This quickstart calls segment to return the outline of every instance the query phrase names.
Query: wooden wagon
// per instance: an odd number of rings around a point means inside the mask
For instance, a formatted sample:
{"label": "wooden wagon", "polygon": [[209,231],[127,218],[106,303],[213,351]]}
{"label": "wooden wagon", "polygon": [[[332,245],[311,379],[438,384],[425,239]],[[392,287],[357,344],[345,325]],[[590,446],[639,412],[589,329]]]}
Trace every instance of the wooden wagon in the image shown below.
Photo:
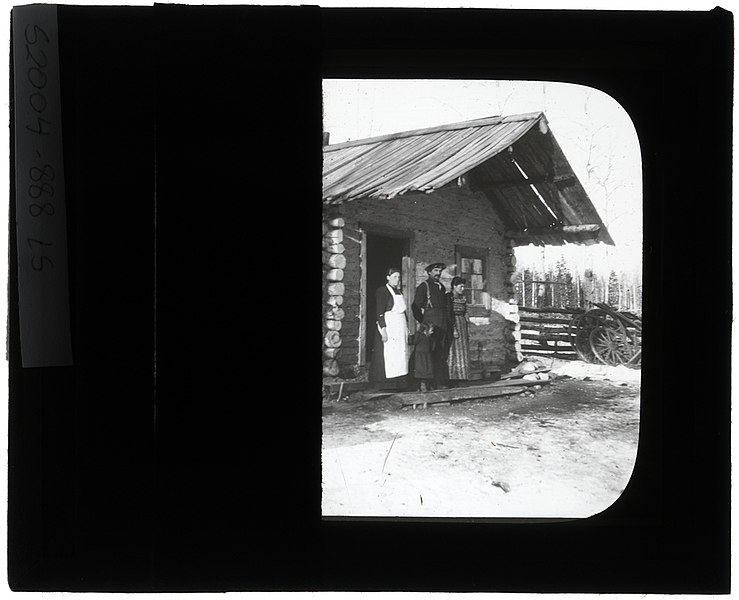
{"label": "wooden wagon", "polygon": [[579,358],[590,363],[600,363],[613,366],[624,365],[636,367],[641,363],[641,318],[631,312],[617,311],[605,303],[596,303],[594,308],[573,318],[569,325],[570,341]]}

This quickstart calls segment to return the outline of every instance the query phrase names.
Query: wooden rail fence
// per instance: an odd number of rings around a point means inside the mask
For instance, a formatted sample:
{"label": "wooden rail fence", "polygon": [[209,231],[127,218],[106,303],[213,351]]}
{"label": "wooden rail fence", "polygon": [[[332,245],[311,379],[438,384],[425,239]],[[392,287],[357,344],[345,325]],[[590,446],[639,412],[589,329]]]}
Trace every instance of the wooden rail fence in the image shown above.
{"label": "wooden rail fence", "polygon": [[567,360],[577,360],[577,355],[570,342],[569,325],[570,321],[574,316],[586,312],[581,308],[527,307],[519,305],[518,310],[520,326],[521,344],[521,350],[524,355],[547,357],[554,357]]}

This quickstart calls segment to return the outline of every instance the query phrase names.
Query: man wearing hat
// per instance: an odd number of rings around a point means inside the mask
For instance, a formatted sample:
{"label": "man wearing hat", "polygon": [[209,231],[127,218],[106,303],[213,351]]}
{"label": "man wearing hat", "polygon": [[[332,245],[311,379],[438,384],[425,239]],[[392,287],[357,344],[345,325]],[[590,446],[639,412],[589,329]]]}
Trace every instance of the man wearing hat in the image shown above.
{"label": "man wearing hat", "polygon": [[451,339],[449,335],[450,324],[448,302],[444,285],[440,283],[441,272],[446,268],[446,264],[439,262],[429,264],[426,268],[428,278],[417,287],[412,305],[412,311],[415,318],[419,323],[433,323],[434,329],[435,346],[432,352],[432,361],[434,373],[433,383],[436,388],[447,388],[449,383],[447,361]]}

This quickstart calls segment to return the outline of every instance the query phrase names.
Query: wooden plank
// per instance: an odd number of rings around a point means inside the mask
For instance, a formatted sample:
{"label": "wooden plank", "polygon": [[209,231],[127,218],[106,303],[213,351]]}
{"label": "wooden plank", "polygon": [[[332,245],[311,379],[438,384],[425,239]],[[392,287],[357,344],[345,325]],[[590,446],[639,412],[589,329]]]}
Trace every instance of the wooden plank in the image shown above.
{"label": "wooden plank", "polygon": [[523,353],[530,351],[540,351],[553,353],[560,354],[570,354],[575,353],[571,346],[536,346],[522,345],[521,349]]}
{"label": "wooden plank", "polygon": [[366,401],[369,400],[375,400],[384,399],[393,396],[395,392],[389,391],[385,392],[364,392],[362,395],[362,400]]}
{"label": "wooden plank", "polygon": [[[413,406],[444,403],[456,403],[467,401],[508,396],[522,393],[525,390],[521,388],[510,387],[503,389],[477,389],[471,388],[462,392],[459,390],[448,390],[427,392],[423,393],[403,394],[401,398],[401,406]],[[402,395],[395,395],[399,397]]]}
{"label": "wooden plank", "polygon": [[502,380],[474,387],[483,388],[497,388],[515,386],[530,386],[540,384],[545,384],[550,382],[547,381],[513,380]]}
{"label": "wooden plank", "polygon": [[569,319],[565,319],[549,317],[526,317],[520,316],[518,320],[522,323],[533,323],[554,324],[558,324],[567,325],[571,322]]}
{"label": "wooden plank", "polygon": [[544,341],[561,341],[569,344],[571,340],[567,333],[567,329],[560,332],[556,333],[535,331],[524,327],[521,330],[514,332],[514,336],[518,336],[519,340]]}
{"label": "wooden plank", "polygon": [[527,331],[548,334],[560,334],[565,335],[568,331],[567,326],[559,325],[537,325],[528,324],[524,325],[520,325],[519,330],[522,334]]}
{"label": "wooden plank", "polygon": [[521,334],[521,338],[525,340],[536,341],[557,341],[570,344],[572,336],[566,332],[560,334],[542,333],[525,333],[522,329]]}
{"label": "wooden plank", "polygon": [[524,353],[533,351],[534,352],[545,352],[557,354],[574,354],[574,351],[571,346],[534,346],[522,345],[521,349]]}
{"label": "wooden plank", "polygon": [[565,234],[573,234],[596,233],[600,230],[601,225],[597,224],[585,224],[583,225],[572,225],[545,227],[534,227],[519,231],[509,230],[505,232],[506,237],[513,239],[527,239],[535,236]]}
{"label": "wooden plank", "polygon": [[525,355],[529,355],[533,357],[552,358],[556,358],[564,360],[578,360],[579,356],[575,353],[560,353],[546,352],[531,350],[524,353]]}
{"label": "wooden plank", "polygon": [[555,346],[550,346],[527,344],[522,343],[521,347],[523,351],[524,350],[549,350],[563,352],[575,352],[571,345]]}
{"label": "wooden plank", "polygon": [[538,368],[533,371],[529,372],[521,372],[511,373],[505,374],[501,376],[501,380],[508,379],[516,379],[524,377],[525,375],[537,373],[547,373],[552,369],[546,368]]}
{"label": "wooden plank", "polygon": [[[515,382],[495,381],[485,383],[455,387],[444,390],[439,390],[425,393],[459,395],[474,390],[484,390],[487,394],[488,388],[500,389],[499,388],[526,386],[547,383],[546,381],[517,381]],[[345,392],[350,391],[357,391],[373,389],[377,390],[378,386],[381,390],[394,390],[403,389],[407,384],[406,380],[402,380],[395,381],[389,381],[379,384],[375,382],[363,381],[345,381],[343,389]],[[331,382],[323,385],[333,393],[338,391],[342,382]],[[396,391],[392,393],[397,396],[404,396],[410,394],[420,394],[420,392],[414,391]],[[346,352],[346,347],[342,349]]]}
{"label": "wooden plank", "polygon": [[531,329],[527,327],[522,327],[518,333],[520,333],[521,338],[525,339],[541,341],[561,341],[569,343],[571,337],[567,329],[563,329],[558,332],[544,332]]}
{"label": "wooden plank", "polygon": [[[586,309],[576,308],[566,308],[544,307],[532,307],[518,306],[519,313],[523,312],[532,313],[544,313],[567,314],[575,315],[584,313]],[[536,283],[552,283],[550,282],[533,282]],[[531,281],[524,282],[528,285]]]}
{"label": "wooden plank", "polygon": [[570,358],[577,359],[578,355],[573,352],[560,352],[537,350],[525,350],[521,349],[524,356],[538,357],[563,358]]}

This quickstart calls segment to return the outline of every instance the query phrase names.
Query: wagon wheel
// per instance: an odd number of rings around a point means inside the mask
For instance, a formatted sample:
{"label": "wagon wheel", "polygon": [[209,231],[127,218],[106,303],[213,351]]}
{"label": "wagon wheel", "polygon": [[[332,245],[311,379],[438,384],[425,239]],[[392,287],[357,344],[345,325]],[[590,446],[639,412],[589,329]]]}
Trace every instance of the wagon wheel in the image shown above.
{"label": "wagon wheel", "polygon": [[641,348],[638,348],[634,354],[629,360],[626,364],[627,364],[627,366],[637,367],[641,365]]}
{"label": "wagon wheel", "polygon": [[632,354],[627,362],[627,366],[639,366],[641,363],[641,331],[637,330],[627,329],[630,336]]}
{"label": "wagon wheel", "polygon": [[630,344],[631,354],[628,362],[631,364],[637,363],[638,359],[635,355],[640,354],[641,345],[640,340],[640,330],[632,329],[627,329],[627,333]]}
{"label": "wagon wheel", "polygon": [[614,312],[612,316],[616,317],[624,329],[629,346],[630,354],[625,364],[629,366],[636,366],[640,365],[641,359],[641,341],[642,321],[640,316],[627,311],[622,311],[618,312]]}
{"label": "wagon wheel", "polygon": [[624,364],[629,362],[633,354],[633,349],[630,338],[623,329],[623,327],[620,328],[602,325],[595,328],[590,332],[589,341],[593,355],[598,360],[604,364],[614,366]]}
{"label": "wagon wheel", "polygon": [[576,316],[569,322],[568,331],[570,338],[570,343],[580,359],[587,362],[596,362],[589,340],[590,333],[594,328],[605,324],[607,313],[600,309],[594,309]]}

